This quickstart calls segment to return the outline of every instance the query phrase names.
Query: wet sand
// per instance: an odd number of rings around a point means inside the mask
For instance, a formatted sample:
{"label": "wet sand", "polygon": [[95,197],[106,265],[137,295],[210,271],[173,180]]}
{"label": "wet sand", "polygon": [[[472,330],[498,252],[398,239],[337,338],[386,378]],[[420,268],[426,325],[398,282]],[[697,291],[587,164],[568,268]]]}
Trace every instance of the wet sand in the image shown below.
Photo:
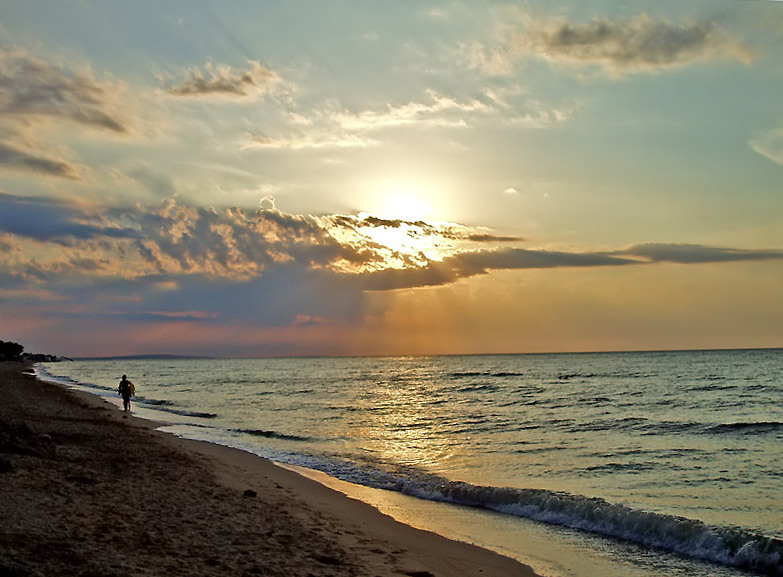
{"label": "wet sand", "polygon": [[181,439],[154,430],[154,424],[131,416],[98,398],[22,375],[23,364],[0,362],[0,576],[164,576],[325,576],[494,577],[535,576],[529,568],[501,555],[401,524],[371,507],[249,453],[205,443]]}

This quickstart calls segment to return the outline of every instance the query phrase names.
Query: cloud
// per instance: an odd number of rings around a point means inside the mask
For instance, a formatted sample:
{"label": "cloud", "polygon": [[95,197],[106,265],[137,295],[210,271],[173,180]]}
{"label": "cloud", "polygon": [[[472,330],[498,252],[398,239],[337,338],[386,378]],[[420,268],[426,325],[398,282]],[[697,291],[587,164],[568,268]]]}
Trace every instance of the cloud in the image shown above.
{"label": "cloud", "polygon": [[100,213],[90,212],[56,201],[0,193],[0,233],[71,248],[71,252],[59,256],[71,263],[77,257],[99,263],[98,269],[105,270],[105,264],[120,256],[125,276],[190,275],[239,280],[257,278],[280,269],[316,270],[362,279],[363,285],[374,290],[442,284],[493,270],[506,270],[639,265],[659,262],[696,263],[782,259],[783,250],[748,250],[673,243],[643,243],[612,252],[569,252],[526,249],[507,245],[522,242],[523,238],[498,235],[488,230],[456,224],[384,219],[368,215],[291,215],[275,208],[273,197],[262,198],[261,210],[251,211],[235,207],[220,210],[180,204],[170,198],[155,206],[107,209]]}
{"label": "cloud", "polygon": [[302,150],[342,149],[361,148],[367,148],[378,145],[377,141],[361,137],[354,134],[347,134],[339,130],[331,133],[326,131],[321,134],[297,134],[280,137],[274,137],[258,134],[249,136],[240,146],[242,151],[253,149]]}
{"label": "cloud", "polygon": [[776,260],[783,260],[783,250],[750,250],[714,247],[696,244],[658,243],[641,243],[612,254],[643,258],[651,262],[665,262],[685,264],[713,263],[747,261]]}
{"label": "cloud", "polygon": [[29,198],[0,192],[0,231],[21,237],[42,242],[71,245],[76,240],[101,239],[136,238],[137,232],[115,224],[108,224],[96,217],[91,217],[79,209],[51,199]]}
{"label": "cloud", "polygon": [[238,71],[229,66],[215,66],[211,63],[207,63],[202,69],[192,69],[187,72],[187,78],[183,83],[168,87],[167,92],[172,95],[180,97],[216,97],[233,99],[255,97],[268,93],[280,84],[281,79],[278,74],[265,67],[258,62],[250,60],[248,70]]}
{"label": "cloud", "polygon": [[388,269],[366,277],[365,289],[370,290],[390,290],[450,284],[460,279],[486,274],[492,270],[512,270],[588,267],[620,266],[638,264],[638,261],[602,253],[573,253],[554,251],[532,250],[517,248],[463,252],[449,257],[440,262],[432,262],[425,267],[413,270],[396,270]]}
{"label": "cloud", "polygon": [[472,242],[483,243],[498,243],[521,242],[525,240],[523,237],[496,235],[488,233],[477,233],[475,234],[471,234],[466,238]]}
{"label": "cloud", "polygon": [[583,65],[598,65],[613,74],[621,75],[638,72],[653,72],[668,68],[687,65],[699,61],[724,60],[751,63],[755,55],[746,45],[713,22],[705,21],[676,24],[652,18],[645,13],[627,20],[614,21],[604,18],[596,18],[588,23],[573,23],[564,19],[538,20],[527,17],[504,38],[498,47],[489,49],[480,44],[466,49],[465,55],[472,66],[493,74],[509,74],[520,60],[527,58],[540,58],[556,64]]}
{"label": "cloud", "polygon": [[[401,104],[388,104],[370,109],[351,111],[333,107],[315,111],[308,118],[300,113],[291,115],[292,133],[284,136],[276,136],[264,133],[251,133],[242,145],[242,149],[282,149],[293,150],[369,148],[380,144],[374,133],[381,130],[408,127],[435,127],[466,128],[474,117],[494,115],[500,119],[501,115],[497,104],[489,99],[485,102],[475,98],[460,99],[448,97],[428,89],[421,100],[414,100]],[[506,117],[505,121],[515,121]]]}
{"label": "cloud", "polygon": [[56,67],[19,51],[0,52],[0,115],[4,116],[6,122],[14,118],[24,117],[25,121],[50,119],[67,120],[80,125],[122,134],[127,132],[127,121],[118,111],[116,101],[122,90],[121,86],[98,81],[87,71],[76,72]]}
{"label": "cloud", "polygon": [[387,269],[364,276],[364,289],[378,291],[446,285],[468,277],[486,274],[493,270],[518,270],[586,267],[606,267],[627,266],[665,262],[687,264],[720,263],[769,260],[783,260],[783,250],[749,250],[713,247],[703,245],[675,243],[642,243],[616,252],[567,252],[511,248],[491,250],[469,251],[452,255],[441,262],[431,262],[422,268],[401,270]]}
{"label": "cloud", "polygon": [[168,323],[174,320],[181,323],[195,323],[202,324],[206,321],[216,318],[218,314],[202,311],[177,311],[173,312],[165,311],[145,311],[139,312],[120,313],[113,316],[116,319],[120,319],[137,323],[153,323],[157,322],[164,323]]}
{"label": "cloud", "polygon": [[[319,275],[354,280],[360,292],[365,280],[382,271],[399,271],[409,279],[415,278],[416,270],[425,277],[435,271],[453,280],[495,268],[515,267],[513,253],[498,253],[488,250],[455,255],[478,245],[484,247],[519,242],[519,238],[494,234],[490,231],[451,223],[432,223],[377,218],[369,215],[336,215],[316,216],[287,214],[275,208],[273,198],[263,198],[261,210],[249,211],[235,207],[220,210],[179,204],[170,198],[156,206],[108,209],[99,214],[86,212],[56,201],[0,194],[0,232],[40,243],[34,248],[27,246],[30,257],[16,269],[19,274],[42,278],[70,270],[138,279],[164,275],[173,278],[202,277],[227,282],[249,282],[253,279],[280,275],[282,271],[319,271]],[[400,280],[388,281],[381,277],[367,286],[400,286]],[[67,247],[67,251],[45,250],[41,243]],[[525,252],[527,266],[535,266],[533,253]],[[554,263],[557,257],[547,254],[547,263]],[[573,256],[574,262],[583,262],[584,256]],[[434,284],[432,280],[422,280],[423,286]]]}
{"label": "cloud", "polygon": [[262,210],[277,211],[276,207],[275,198],[271,195],[266,195],[260,199],[259,204],[259,208]]}
{"label": "cloud", "polygon": [[119,100],[124,89],[122,85],[97,80],[89,70],[73,70],[55,66],[20,51],[0,51],[0,136],[4,142],[0,146],[0,169],[22,171],[31,174],[77,180],[81,179],[85,168],[62,158],[59,152],[55,153],[45,149],[51,147],[51,134],[47,134],[45,147],[35,135],[37,130],[48,123],[63,124],[84,128],[118,136],[127,135],[130,125],[126,115],[120,112]]}
{"label": "cloud", "polygon": [[354,113],[343,111],[335,114],[335,120],[338,125],[347,130],[374,130],[391,127],[414,125],[428,125],[452,127],[462,127],[467,125],[464,117],[468,115],[489,113],[494,111],[493,107],[477,99],[468,99],[460,101],[437,93],[430,90],[427,94],[427,100],[423,102],[410,102],[403,105],[395,106],[390,105],[381,110],[370,110]]}
{"label": "cloud", "polygon": [[272,198],[263,198],[261,210],[204,208],[180,203],[169,198],[158,205],[90,210],[48,199],[28,198],[0,192],[0,291],[20,296],[29,288],[25,303],[42,298],[67,303],[90,303],[90,315],[122,316],[127,322],[166,321],[224,325],[231,322],[256,323],[261,326],[319,325],[362,321],[362,305],[369,292],[441,286],[501,270],[651,266],[665,262],[691,265],[759,260],[783,259],[783,250],[748,250],[675,243],[643,243],[615,251],[558,251],[515,247],[522,239],[458,224],[384,219],[367,215],[294,215],[276,209]]}
{"label": "cloud", "polygon": [[783,165],[783,127],[777,127],[759,134],[749,142],[751,148],[761,155],[778,164]]}
{"label": "cloud", "polygon": [[233,207],[220,210],[180,204],[169,198],[157,206],[140,206],[133,210],[112,208],[103,216],[107,222],[121,223],[136,232],[132,240],[123,239],[111,246],[112,253],[122,253],[126,273],[139,277],[156,274],[177,275],[196,275],[237,280],[260,277],[277,268],[288,267],[330,269],[340,266],[357,266],[369,258],[357,249],[339,243],[328,229],[331,225],[328,219],[287,214],[275,209],[271,198],[264,198],[261,210],[251,211]]}
{"label": "cloud", "polygon": [[32,153],[31,151],[26,151],[7,144],[0,143],[0,168],[6,169],[23,171],[50,176],[62,177],[76,180],[80,178],[78,171],[75,166],[63,160],[58,159]]}
{"label": "cloud", "polygon": [[432,89],[425,89],[419,97],[400,103],[381,103],[365,109],[350,110],[331,102],[318,110],[288,113],[288,133],[275,135],[268,130],[249,131],[240,144],[241,150],[263,149],[272,150],[332,150],[365,149],[381,145],[384,131],[427,128],[462,129],[488,123],[519,126],[524,128],[539,129],[565,123],[573,117],[575,104],[564,104],[554,107],[536,101],[508,102],[512,98],[520,99],[520,93],[513,91],[488,90],[478,96],[449,96]]}
{"label": "cloud", "polygon": [[13,252],[21,252],[22,246],[20,242],[13,235],[9,234],[0,234],[0,252],[4,252],[8,253]]}

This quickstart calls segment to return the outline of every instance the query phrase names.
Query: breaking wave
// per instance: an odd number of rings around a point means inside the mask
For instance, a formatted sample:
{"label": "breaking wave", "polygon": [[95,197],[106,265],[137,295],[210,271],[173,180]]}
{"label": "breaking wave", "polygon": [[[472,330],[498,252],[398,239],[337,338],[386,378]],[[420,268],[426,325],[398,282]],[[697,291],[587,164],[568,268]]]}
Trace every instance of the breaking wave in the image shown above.
{"label": "breaking wave", "polygon": [[402,491],[419,497],[491,509],[504,513],[591,532],[673,552],[687,556],[772,575],[783,575],[783,540],[752,533],[736,528],[710,526],[698,520],[637,510],[621,505],[612,504],[602,499],[545,490],[484,487],[461,483],[447,483],[437,487],[401,486]]}
{"label": "breaking wave", "polygon": [[712,526],[697,520],[634,509],[623,505],[613,504],[602,499],[542,489],[524,489],[478,486],[462,482],[453,482],[436,476],[408,471],[404,474],[386,472],[352,462],[326,461],[310,456],[303,459],[301,455],[290,463],[317,469],[346,481],[399,492],[422,499],[482,508],[546,523],[589,532],[671,552],[684,556],[769,575],[783,575],[783,540],[732,527]]}
{"label": "breaking wave", "polygon": [[409,466],[397,466],[370,461],[359,463],[353,460],[299,453],[270,451],[264,455],[275,461],[317,470],[351,483],[398,492],[421,499],[481,508],[545,523],[588,532],[678,554],[682,556],[772,576],[783,576],[783,540],[735,527],[712,526],[698,520],[635,509],[599,498],[541,489],[502,488],[451,481]]}

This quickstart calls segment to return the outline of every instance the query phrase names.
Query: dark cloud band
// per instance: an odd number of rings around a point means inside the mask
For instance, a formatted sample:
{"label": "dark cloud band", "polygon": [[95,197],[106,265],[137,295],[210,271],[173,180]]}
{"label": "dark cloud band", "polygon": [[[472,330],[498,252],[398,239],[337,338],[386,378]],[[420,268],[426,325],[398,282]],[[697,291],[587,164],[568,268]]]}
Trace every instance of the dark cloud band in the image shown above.
{"label": "dark cloud band", "polygon": [[267,92],[280,80],[278,75],[256,61],[249,61],[250,69],[243,71],[236,71],[227,66],[213,67],[210,63],[202,69],[192,70],[188,72],[186,81],[166,88],[169,94],[181,97],[193,97],[216,96],[239,98],[244,98],[255,94]]}
{"label": "dark cloud band", "polygon": [[16,148],[9,145],[0,143],[0,168],[11,170],[23,171],[50,176],[62,177],[72,179],[79,179],[79,174],[75,167],[71,164],[62,160],[57,159],[34,154],[31,152]]}
{"label": "dark cloud band", "polygon": [[127,129],[125,120],[114,111],[113,102],[120,89],[107,83],[101,83],[85,73],[74,73],[51,65],[20,52],[0,52],[0,112],[8,123],[16,117],[34,118],[39,117],[53,117],[72,121],[81,125],[102,129],[117,133],[125,133]]}

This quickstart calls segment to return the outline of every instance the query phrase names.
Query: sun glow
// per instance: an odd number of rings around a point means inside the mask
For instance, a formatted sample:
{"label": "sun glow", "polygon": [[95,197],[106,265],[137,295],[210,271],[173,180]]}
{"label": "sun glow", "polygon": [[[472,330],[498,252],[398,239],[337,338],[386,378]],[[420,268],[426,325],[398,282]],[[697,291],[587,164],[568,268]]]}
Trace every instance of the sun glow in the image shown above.
{"label": "sun glow", "polygon": [[383,218],[410,221],[424,220],[433,218],[437,213],[436,201],[441,195],[440,187],[436,183],[423,179],[389,178],[370,184],[368,198],[364,200],[370,204],[364,208]]}
{"label": "sun glow", "polygon": [[404,268],[413,264],[420,266],[431,260],[440,260],[453,248],[451,242],[446,241],[440,233],[439,226],[425,223],[421,221],[414,222],[403,220],[380,219],[367,214],[361,214],[357,230],[378,246],[380,250],[388,251],[387,264],[394,268]]}
{"label": "sun glow", "polygon": [[469,242],[471,234],[466,227],[449,221],[444,211],[446,195],[446,181],[425,175],[410,173],[400,176],[389,175],[378,176],[362,181],[357,188],[358,202],[362,211],[352,216],[341,216],[338,220],[338,226],[331,229],[330,233],[341,242],[358,248],[366,258],[360,263],[339,263],[343,270],[364,272],[391,269],[403,269],[427,267],[432,263],[440,261],[460,250],[461,246]]}
{"label": "sun glow", "polygon": [[362,257],[359,262],[346,260],[336,263],[336,268],[346,272],[362,272],[392,269],[403,269],[427,267],[434,262],[438,262],[460,251],[461,247],[471,242],[472,229],[455,223],[383,218],[376,215],[364,212],[357,215],[339,215],[334,217],[328,226],[329,234],[339,242],[347,247],[351,247]]}
{"label": "sun glow", "polygon": [[423,220],[431,217],[435,211],[430,205],[426,203],[421,195],[410,189],[400,189],[399,191],[390,193],[384,200],[378,212],[388,218],[405,220],[410,221]]}

